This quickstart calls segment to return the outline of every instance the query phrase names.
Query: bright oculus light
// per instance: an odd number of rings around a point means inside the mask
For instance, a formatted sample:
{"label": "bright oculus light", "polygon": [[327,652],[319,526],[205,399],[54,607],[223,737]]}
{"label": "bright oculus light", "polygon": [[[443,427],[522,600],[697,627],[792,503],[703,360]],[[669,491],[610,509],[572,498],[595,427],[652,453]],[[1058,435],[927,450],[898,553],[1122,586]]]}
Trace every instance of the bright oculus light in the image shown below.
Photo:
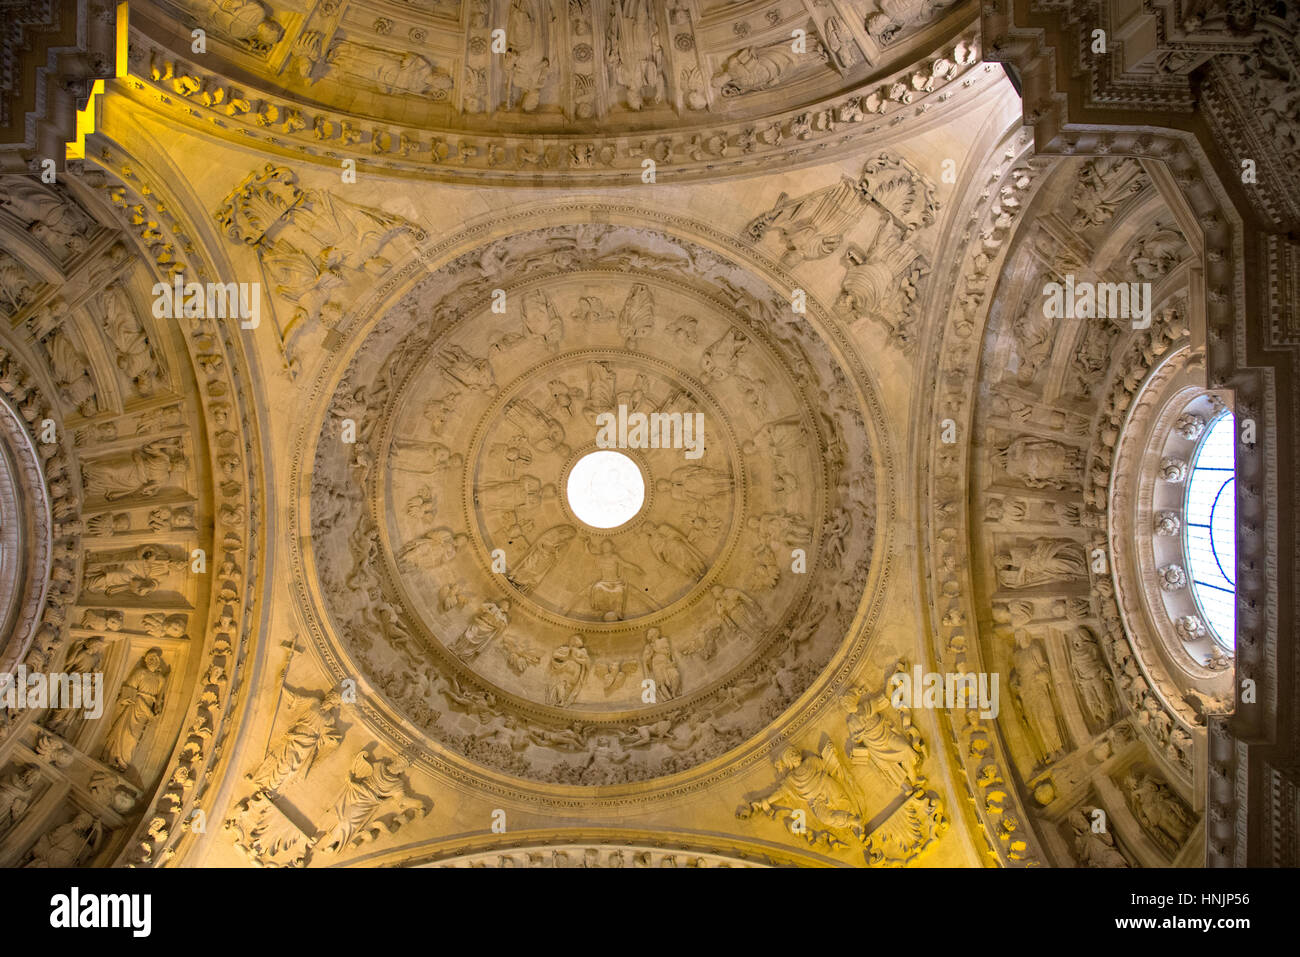
{"label": "bright oculus light", "polygon": [[565,491],[570,510],[582,521],[595,528],[608,529],[620,526],[632,519],[640,510],[645,498],[645,483],[640,470],[632,459],[620,452],[608,450],[590,452],[578,460],[569,472]]}

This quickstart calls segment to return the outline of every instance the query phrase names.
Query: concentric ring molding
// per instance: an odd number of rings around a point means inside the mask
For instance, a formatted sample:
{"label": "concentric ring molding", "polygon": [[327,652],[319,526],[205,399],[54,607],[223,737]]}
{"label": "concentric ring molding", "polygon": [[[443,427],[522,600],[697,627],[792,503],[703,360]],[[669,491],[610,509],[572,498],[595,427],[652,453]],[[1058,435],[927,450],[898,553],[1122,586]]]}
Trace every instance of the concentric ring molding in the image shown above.
{"label": "concentric ring molding", "polygon": [[0,673],[12,671],[27,654],[37,627],[48,590],[52,555],[52,522],[49,493],[40,458],[24,423],[4,395],[0,393],[0,557],[0,592],[9,595],[9,601],[0,605]]}
{"label": "concentric ring molding", "polygon": [[[476,468],[466,468],[462,491],[465,496],[461,516],[475,543],[480,567],[490,572],[492,545],[483,536],[481,517],[471,508],[475,473],[486,453],[489,424],[495,429],[500,425],[503,411],[529,383],[541,382],[560,373],[561,367],[589,362],[627,363],[633,367],[658,373],[668,379],[676,379],[691,389],[707,409],[705,422],[722,431],[728,465],[734,476],[733,518],[718,558],[730,557],[743,524],[736,520],[743,512],[748,488],[748,480],[738,439],[718,404],[700,380],[674,368],[662,359],[624,350],[587,348],[567,350],[555,357],[533,365],[528,371],[504,388],[484,413],[473,432],[466,461],[473,462]],[[652,511],[656,503],[656,490],[652,475],[646,490],[647,500],[634,521],[617,529],[593,532],[593,537],[610,537],[634,531]],[[599,632],[643,628],[655,624],[656,616],[649,614],[611,624],[595,621],[584,621],[582,626]],[[556,476],[557,501],[562,499],[562,489],[568,473],[567,463]],[[690,591],[695,601],[715,576],[709,574]],[[644,459],[647,452],[632,449],[634,458]],[[519,293],[508,285],[506,289],[511,297]]]}
{"label": "concentric ring molding", "polygon": [[[417,281],[441,271],[462,269],[493,242],[535,226],[567,221],[579,225],[598,219],[618,227],[648,228],[673,236],[672,242],[698,243],[698,260],[715,269],[736,269],[735,261],[745,263],[752,283],[765,295],[794,286],[774,264],[706,226],[625,205],[606,204],[594,216],[590,206],[542,204],[491,224],[478,223],[456,237],[423,244],[353,316],[345,317],[338,330],[346,349],[318,372],[312,391],[311,416],[301,428],[294,452],[295,503],[289,520],[295,530],[291,559],[301,583],[298,598],[316,649],[330,674],[339,679],[360,675],[350,656],[323,626],[323,601],[314,557],[301,551],[310,479],[305,463],[316,458],[318,426],[343,374],[363,340],[370,337],[381,319]],[[867,448],[874,464],[876,532],[863,588],[842,631],[852,638],[839,642],[818,676],[780,713],[775,724],[746,735],[744,743],[701,761],[692,769],[653,778],[650,793],[663,797],[694,790],[762,759],[779,735],[792,733],[812,719],[834,696],[865,650],[870,625],[878,611],[888,568],[885,561],[894,506],[887,486],[892,469],[883,415],[864,367],[823,307],[809,303],[809,323],[837,365],[847,368],[842,384],[864,409]],[[416,761],[472,788],[539,800],[554,806],[577,806],[585,801],[621,807],[633,790],[616,784],[604,786],[596,799],[586,787],[526,780],[465,760],[416,729],[382,694],[367,691],[358,707],[365,719],[397,749],[411,752]]]}

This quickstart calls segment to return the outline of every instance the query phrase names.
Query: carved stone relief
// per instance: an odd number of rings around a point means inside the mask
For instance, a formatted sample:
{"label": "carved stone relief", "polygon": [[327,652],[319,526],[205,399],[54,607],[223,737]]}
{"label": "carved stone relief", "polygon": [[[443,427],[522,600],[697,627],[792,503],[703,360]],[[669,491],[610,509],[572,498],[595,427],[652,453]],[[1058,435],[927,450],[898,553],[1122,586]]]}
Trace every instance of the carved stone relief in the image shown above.
{"label": "carved stone relief", "polygon": [[[164,863],[186,828],[188,810],[228,699],[232,646],[241,632],[248,495],[241,469],[247,423],[234,410],[245,400],[230,388],[232,370],[223,353],[225,332],[203,319],[187,320],[179,329],[156,317],[141,296],[157,278],[150,266],[185,269],[175,258],[185,230],[161,226],[164,215],[156,207],[158,190],[79,171],[70,188],[7,187],[5,214],[19,221],[57,265],[57,274],[38,295],[20,301],[11,334],[19,351],[46,360],[55,402],[46,407],[35,380],[24,374],[6,348],[0,382],[39,438],[52,424],[54,439],[40,438],[41,468],[49,485],[54,563],[42,621],[25,654],[28,669],[103,680],[103,713],[98,719],[70,706],[24,709],[0,729],[0,748],[12,768],[37,762],[59,801],[23,798],[26,771],[14,778],[10,817],[26,801],[26,812],[0,840],[0,855],[11,864]],[[211,432],[202,440],[196,438],[206,414]],[[210,663],[196,667],[200,650],[210,655]],[[86,195],[102,189],[104,206]]]}
{"label": "carved stone relief", "polygon": [[[639,179],[649,158],[664,175],[704,175],[718,164],[759,168],[765,154],[820,159],[826,146],[844,149],[846,129],[864,134],[882,128],[872,119],[886,115],[895,126],[922,112],[947,109],[996,77],[974,70],[980,57],[973,32],[948,40],[915,64],[882,54],[883,79],[866,83],[869,58],[857,53],[880,42],[819,7],[798,17],[774,2],[763,20],[763,42],[715,26],[717,16],[732,19],[729,8],[700,25],[698,14],[681,4],[666,11],[645,0],[571,4],[547,0],[514,0],[491,25],[486,8],[465,31],[443,20],[410,31],[421,39],[404,47],[393,35],[370,36],[340,28],[338,11],[321,8],[308,15],[303,30],[278,37],[268,62],[289,61],[284,74],[237,55],[238,73],[227,60],[179,54],[144,34],[130,52],[138,75],[147,77],[162,106],[184,101],[183,122],[210,113],[218,130],[237,125],[248,138],[276,144],[293,137],[303,152],[331,159],[344,150],[361,162],[473,182],[548,179],[564,182]],[[241,3],[240,48],[261,55],[252,35],[271,36],[279,27],[256,2]],[[806,31],[803,51],[795,53],[790,38],[793,27]],[[535,137],[576,134],[572,142],[543,143]],[[300,88],[289,98],[281,86],[293,76]],[[907,13],[900,20],[914,26],[929,18]],[[631,137],[609,134],[610,123],[633,132]],[[949,37],[968,15],[953,13]],[[499,51],[492,30],[504,31],[508,39]],[[392,24],[387,16],[377,14],[369,24]],[[429,56],[432,49],[458,51],[448,56]]]}
{"label": "carved stone relief", "polygon": [[[841,569],[857,589],[865,580],[874,537],[875,498],[871,446],[861,409],[810,328],[759,292],[714,253],[652,232],[618,227],[563,227],[528,233],[465,256],[406,295],[392,317],[382,320],[336,390],[312,469],[315,560],[341,639],[389,700],[428,733],[473,760],[528,777],[572,783],[604,783],[666,774],[726,750],[806,680],[856,608],[821,570]],[[576,517],[565,493],[568,469],[596,445],[603,415],[703,423],[660,443],[631,440],[621,446],[645,476],[646,502],[630,523],[606,532]],[[692,289],[686,265],[712,272],[725,299]],[[497,284],[522,310],[497,319],[488,294]],[[683,328],[699,344],[695,361],[682,362],[674,341]],[[822,389],[838,397],[834,413],[811,408],[805,397]],[[769,562],[763,581],[739,572],[760,552]],[[767,444],[781,451],[769,461],[747,460],[745,450]],[[416,313],[435,320],[406,333],[403,317]],[[683,720],[703,707],[716,715],[706,726]],[[457,434],[471,437],[462,454],[446,451]],[[356,444],[340,440],[348,422],[356,424]]]}
{"label": "carved stone relief", "polygon": [[[1104,274],[1112,265],[1088,261],[1134,196],[1150,187],[1150,178],[1138,161],[1102,159],[1063,165],[1049,188],[1032,241],[1019,249],[1033,269],[1001,306],[1010,334],[1002,340],[990,330],[985,348],[1018,357],[1018,373],[1001,377],[984,406],[987,429],[976,472],[990,494],[984,501],[986,581],[994,603],[989,648],[1007,662],[1012,707],[1019,724],[1008,729],[1018,769],[1041,808],[1032,813],[1059,828],[1060,842],[1052,845],[1080,865],[1113,867],[1154,863],[1146,846],[1135,848],[1078,826],[1095,807],[1084,788],[1145,747],[1187,785],[1197,737],[1171,684],[1151,685],[1153,671],[1140,662],[1115,603],[1109,563],[1121,565],[1130,546],[1112,536],[1110,544],[1090,530],[1107,528],[1106,510],[1118,507],[1116,447],[1121,428],[1133,428],[1133,407],[1145,377],[1176,350],[1186,333],[1185,304],[1154,304],[1151,328],[1130,330],[1128,322],[1078,319],[1073,326],[1046,317],[1041,293],[1047,281]],[[1159,283],[1191,255],[1182,234],[1153,219],[1147,225],[1124,223],[1134,241],[1108,246],[1126,271]],[[1158,463],[1162,481],[1182,481],[1187,463],[1171,459]],[[1078,430],[1069,426],[1075,413],[1087,407],[1095,424]],[[1184,571],[1171,565],[1163,575],[1172,588]],[[992,371],[1000,364],[986,353],[985,362]],[[1106,787],[1109,802],[1120,798]],[[1042,395],[1032,402],[1026,389]]]}
{"label": "carved stone relief", "polygon": [[[131,35],[130,74],[115,80],[86,156],[53,186],[29,179],[0,196],[1,410],[28,450],[5,482],[48,503],[48,521],[29,536],[44,593],[0,612],[21,626],[0,659],[107,678],[106,717],[95,723],[71,708],[0,713],[0,864],[151,866],[242,858],[259,866],[744,866],[775,863],[1144,866],[1193,860],[1203,826],[1221,857],[1226,823],[1201,811],[1197,776],[1238,662],[1206,660],[1207,687],[1186,689],[1155,664],[1126,573],[1124,430],[1144,412],[1143,386],[1204,331],[1207,379],[1221,376],[1229,331],[1222,210],[1175,208],[1171,188],[1206,191],[1185,146],[1159,132],[1107,140],[1090,160],[1029,160],[1030,128],[998,132],[952,122],[963,112],[1001,116],[966,8],[939,2],[840,0],[823,4],[551,0],[283,5],[156,0]],[[929,625],[907,650],[922,668],[1003,678],[1004,711],[899,709],[890,700],[876,614],[884,603]],[[223,281],[231,267],[264,284],[269,329],[151,316],[144,293],[157,280]],[[611,415],[615,447],[639,474],[645,496],[628,521],[606,528],[580,518],[568,481],[582,457],[606,444]],[[1149,330],[1119,318],[1048,317],[1037,291],[1067,276],[1149,282],[1161,291]],[[1246,90],[1286,151],[1289,53],[1277,46],[1235,68],[1218,55],[1204,79]],[[428,194],[417,178],[485,184],[655,186],[654,172],[673,184],[653,211],[607,196],[504,198],[480,189]],[[135,122],[208,131],[214,177],[178,183],[157,144],[121,149]],[[913,520],[923,575],[886,595],[887,569],[907,564],[889,536]],[[955,189],[926,147],[980,144]],[[728,178],[767,168],[783,178],[751,209]],[[1136,512],[1143,535],[1175,540],[1184,526],[1176,508]],[[670,804],[703,794],[700,840],[675,833]],[[1190,456],[1176,449],[1147,463],[1162,487],[1186,483]],[[1162,558],[1145,578],[1185,598],[1188,568]],[[1205,620],[1187,613],[1164,623],[1186,648],[1205,640]],[[1243,661],[1270,614],[1263,597],[1243,615]],[[895,436],[918,452],[913,489],[887,451]],[[195,25],[209,31],[210,58],[170,48]],[[1175,50],[1154,60],[1157,72],[1184,76],[1199,57]],[[1232,764],[1219,740],[1209,786],[1230,795]],[[360,189],[331,186],[339,161],[361,161]],[[593,810],[590,833],[551,826],[576,807]],[[478,813],[506,806],[512,830],[489,836]],[[1169,426],[1192,443],[1208,420],[1190,412]],[[453,234],[432,202],[467,199]],[[635,810],[655,832],[598,822]],[[225,829],[205,836],[195,812],[219,814]],[[58,443],[33,441],[44,419],[56,421]],[[287,483],[266,513],[261,482]]]}
{"label": "carved stone relief", "polygon": [[[818,750],[811,751],[790,743],[772,761],[776,777],[775,786],[751,797],[735,813],[743,820],[759,814],[778,820],[790,833],[816,847],[832,851],[861,846],[866,863],[875,866],[903,866],[912,862],[949,828],[939,795],[925,789],[921,767],[927,756],[926,746],[911,721],[910,708],[895,709],[890,702],[887,690],[853,689],[840,702],[846,715],[847,753],[838,741],[823,737]],[[881,789],[869,786],[864,776],[873,772],[887,785]],[[883,807],[874,806],[869,795],[884,794]],[[907,673],[907,663],[899,660],[894,670]]]}

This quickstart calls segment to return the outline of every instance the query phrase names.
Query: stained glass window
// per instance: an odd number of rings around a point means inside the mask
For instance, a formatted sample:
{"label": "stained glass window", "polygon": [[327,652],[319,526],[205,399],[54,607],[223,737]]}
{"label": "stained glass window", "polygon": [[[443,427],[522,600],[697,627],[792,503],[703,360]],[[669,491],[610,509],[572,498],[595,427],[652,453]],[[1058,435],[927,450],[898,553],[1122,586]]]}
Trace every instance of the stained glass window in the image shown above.
{"label": "stained glass window", "polygon": [[1185,503],[1184,548],[1191,587],[1199,608],[1214,637],[1228,650],[1235,647],[1235,500],[1234,421],[1231,413],[1225,411],[1211,422],[1193,456]]}

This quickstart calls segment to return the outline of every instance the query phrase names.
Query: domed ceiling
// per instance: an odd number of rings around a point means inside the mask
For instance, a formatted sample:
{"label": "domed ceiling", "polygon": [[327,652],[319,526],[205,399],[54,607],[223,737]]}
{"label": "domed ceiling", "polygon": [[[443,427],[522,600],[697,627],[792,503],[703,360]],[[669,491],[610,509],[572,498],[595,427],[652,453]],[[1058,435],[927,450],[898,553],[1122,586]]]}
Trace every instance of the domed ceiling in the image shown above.
{"label": "domed ceiling", "polygon": [[950,2],[931,0],[846,0],[809,7],[789,0],[668,0],[417,0],[413,2],[291,2],[163,0],[147,13],[171,30],[205,29],[229,74],[231,66],[301,100],[348,113],[366,92],[381,109],[364,115],[434,129],[506,133],[598,131],[603,135],[660,130],[721,112],[741,120],[801,106],[838,93],[911,62],[921,44],[917,37],[953,28],[943,21]]}
{"label": "domed ceiling", "polygon": [[637,180],[648,164],[688,175],[753,168],[763,153],[796,151],[806,157],[845,149],[846,132],[884,118],[894,123],[925,102],[924,111],[949,98],[943,89],[976,60],[971,5],[933,0],[848,0],[811,4],[782,0],[672,0],[464,0],[460,2],[292,2],[161,0],[134,11],[133,68],[161,92],[160,101],[184,98],[183,123],[215,129],[242,128],[271,152],[353,160],[372,167],[472,182]]}
{"label": "domed ceiling", "polygon": [[[85,157],[0,188],[0,618],[19,638],[0,642],[0,663],[105,676],[105,721],[46,707],[0,713],[0,865],[265,866],[1171,866],[1229,853],[1233,823],[1206,800],[1231,801],[1230,738],[1214,730],[1237,678],[1259,663],[1264,597],[1242,602],[1237,667],[1181,680],[1148,632],[1189,626],[1132,603],[1160,590],[1133,544],[1151,525],[1147,446],[1161,385],[1228,396],[1241,283],[1241,230],[1204,157],[1176,133],[1069,131],[1074,157],[1040,156],[1012,80],[984,56],[976,4],[922,0],[153,0],[130,5],[129,52],[80,117]],[[1150,325],[1046,312],[1043,287],[1073,277],[1152,285]],[[255,313],[166,313],[156,292],[180,281],[240,292]],[[1243,588],[1258,588],[1268,527],[1257,500],[1240,544]],[[924,683],[992,682],[992,702],[923,700]],[[1242,500],[1269,492],[1257,451],[1237,448]],[[1265,423],[1261,394],[1245,389],[1232,412]]]}
{"label": "domed ceiling", "polygon": [[[396,711],[450,751],[524,778],[599,785],[655,777],[692,767],[744,741],[804,692],[829,660],[870,592],[878,494],[871,422],[880,412],[860,379],[810,322],[760,278],[706,247],[644,226],[549,225],[475,248],[431,275],[417,278],[368,332],[331,395],[310,467],[312,555],[325,597],[324,629],[341,661],[355,661]],[[575,515],[566,480],[575,462],[603,445],[600,415],[662,422],[662,441],[632,436],[621,444],[644,478],[645,502],[630,520],[611,529],[594,527]]]}

